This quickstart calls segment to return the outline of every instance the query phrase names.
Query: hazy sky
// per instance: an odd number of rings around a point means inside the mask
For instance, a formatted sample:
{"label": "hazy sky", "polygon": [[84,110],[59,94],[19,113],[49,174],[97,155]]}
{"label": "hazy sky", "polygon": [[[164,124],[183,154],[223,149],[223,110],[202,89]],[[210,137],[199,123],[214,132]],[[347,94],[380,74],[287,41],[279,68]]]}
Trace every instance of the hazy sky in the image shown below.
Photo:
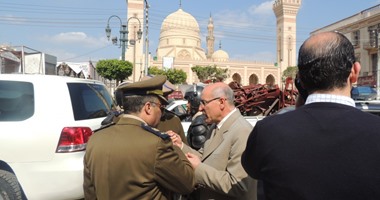
{"label": "hazy sky", "polygon": [[[113,45],[107,39],[105,33],[108,18],[112,15],[117,15],[126,23],[127,2],[123,0],[113,0],[109,1],[95,0],[36,0],[32,1],[18,0],[0,0],[0,44],[6,44],[16,46],[24,46],[56,56],[58,61],[75,62],[84,62],[90,60],[96,61],[102,59],[120,58],[121,49]],[[195,17],[198,21],[201,30],[202,48],[206,50],[205,40],[207,33],[207,23],[211,13],[214,20],[215,32],[215,50],[219,49],[219,40],[222,44],[222,49],[229,53],[231,59],[266,61],[275,62],[276,44],[275,40],[276,20],[272,7],[274,1],[258,0],[182,0],[182,9]],[[302,5],[297,16],[297,49],[312,31],[355,14],[379,4],[380,0],[302,0]],[[165,17],[179,9],[179,0],[148,0],[150,5],[149,16],[149,29],[150,51],[154,57],[156,51],[161,24]],[[111,26],[113,33],[118,33],[120,22],[112,20]]]}

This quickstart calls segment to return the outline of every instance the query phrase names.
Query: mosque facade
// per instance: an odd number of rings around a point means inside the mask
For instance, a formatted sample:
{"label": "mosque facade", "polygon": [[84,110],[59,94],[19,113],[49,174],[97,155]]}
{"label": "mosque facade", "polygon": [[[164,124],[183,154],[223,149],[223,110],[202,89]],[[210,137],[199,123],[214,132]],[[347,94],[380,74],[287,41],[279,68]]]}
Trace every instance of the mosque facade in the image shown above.
{"label": "mosque facade", "polygon": [[[134,44],[136,47],[130,47],[126,52],[126,59],[135,61],[134,75],[133,81],[137,81],[143,76],[145,63],[148,62],[148,66],[155,66],[159,68],[171,68],[180,69],[186,72],[187,76],[186,82],[189,84],[200,82],[196,74],[190,69],[195,66],[216,66],[223,69],[228,69],[228,78],[224,81],[228,83],[234,80],[243,85],[258,84],[276,84],[281,85],[281,73],[288,66],[295,66],[295,18],[302,0],[276,0],[273,6],[277,19],[277,60],[273,62],[253,61],[242,61],[230,59],[228,52],[223,50],[220,42],[219,48],[215,51],[214,23],[211,15],[207,27],[206,50],[202,48],[202,40],[200,32],[201,28],[195,18],[181,7],[176,11],[168,15],[162,22],[158,44],[155,55],[151,55],[146,59],[143,49],[143,42]],[[139,26],[145,26],[144,15],[144,0],[128,0],[128,18],[133,17],[141,18]],[[129,30],[133,30],[137,28],[137,23],[128,23]]]}

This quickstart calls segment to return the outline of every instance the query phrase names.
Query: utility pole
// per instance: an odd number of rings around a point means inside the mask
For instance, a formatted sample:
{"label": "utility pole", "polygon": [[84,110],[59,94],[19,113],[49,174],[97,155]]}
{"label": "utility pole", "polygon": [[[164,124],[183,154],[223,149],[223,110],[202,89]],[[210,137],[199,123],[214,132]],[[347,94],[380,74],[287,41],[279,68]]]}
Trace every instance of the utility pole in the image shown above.
{"label": "utility pole", "polygon": [[145,0],[145,59],[144,74],[145,76],[148,75],[149,56],[149,46],[148,29],[148,16],[149,4],[147,0]]}

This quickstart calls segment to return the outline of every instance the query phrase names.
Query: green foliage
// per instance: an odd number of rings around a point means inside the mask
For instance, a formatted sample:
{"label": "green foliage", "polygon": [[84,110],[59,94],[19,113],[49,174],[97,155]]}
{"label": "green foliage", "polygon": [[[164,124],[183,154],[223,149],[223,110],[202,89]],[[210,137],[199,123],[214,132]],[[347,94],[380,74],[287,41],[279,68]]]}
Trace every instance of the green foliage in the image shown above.
{"label": "green foliage", "polygon": [[291,66],[287,67],[283,72],[282,77],[283,82],[287,77],[291,77],[294,80],[298,71],[298,67],[296,66]]}
{"label": "green foliage", "polygon": [[126,79],[130,76],[132,75],[133,66],[131,62],[114,59],[110,59],[106,60],[100,60],[96,65],[96,70],[99,75],[109,80],[117,80],[117,86],[119,82],[121,82]]}
{"label": "green foliage", "polygon": [[174,84],[181,84],[185,83],[187,78],[187,74],[181,69],[170,69],[166,71],[166,74],[168,81]]}
{"label": "green foliage", "polygon": [[212,66],[198,66],[198,65],[196,66],[191,68],[193,72],[195,72],[197,75],[200,81],[203,82],[210,80],[213,82],[221,82],[225,80],[228,76],[228,69],[226,69],[218,68],[216,65]]}
{"label": "green foliage", "polygon": [[155,75],[165,75],[165,71],[161,69],[157,68],[159,67],[153,66],[151,67],[149,67],[148,70],[148,74]]}
{"label": "green foliage", "polygon": [[166,71],[158,68],[158,67],[153,66],[148,68],[148,74],[157,75],[163,75],[167,76],[168,81],[172,83],[173,84],[181,84],[185,83],[187,78],[187,74],[181,69],[170,69]]}

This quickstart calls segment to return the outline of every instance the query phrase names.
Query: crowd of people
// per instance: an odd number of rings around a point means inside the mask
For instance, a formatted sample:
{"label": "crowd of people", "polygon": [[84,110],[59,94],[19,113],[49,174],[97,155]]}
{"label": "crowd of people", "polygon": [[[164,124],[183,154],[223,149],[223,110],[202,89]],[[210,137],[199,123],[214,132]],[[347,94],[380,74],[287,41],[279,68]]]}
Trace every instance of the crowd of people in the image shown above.
{"label": "crowd of people", "polygon": [[[354,47],[345,36],[337,32],[325,32],[313,35],[304,42],[299,50],[296,86],[300,92],[295,110],[279,115],[272,115],[261,120],[253,127],[241,114],[234,104],[234,95],[232,89],[226,84],[221,82],[210,84],[200,89],[195,88],[185,94],[188,104],[190,126],[186,137],[179,118],[166,110],[167,96],[174,89],[167,81],[165,76],[159,75],[137,82],[118,86],[118,101],[124,112],[102,129],[94,134],[88,142],[84,162],[84,185],[85,199],[113,200],[118,199],[153,199],[157,200],[188,199],[192,200],[223,199],[309,200],[344,199],[380,199],[380,147],[377,142],[380,141],[380,117],[357,110],[350,94],[352,86],[358,79],[361,65],[355,58]],[[258,183],[262,184],[264,196],[258,196]]]}

